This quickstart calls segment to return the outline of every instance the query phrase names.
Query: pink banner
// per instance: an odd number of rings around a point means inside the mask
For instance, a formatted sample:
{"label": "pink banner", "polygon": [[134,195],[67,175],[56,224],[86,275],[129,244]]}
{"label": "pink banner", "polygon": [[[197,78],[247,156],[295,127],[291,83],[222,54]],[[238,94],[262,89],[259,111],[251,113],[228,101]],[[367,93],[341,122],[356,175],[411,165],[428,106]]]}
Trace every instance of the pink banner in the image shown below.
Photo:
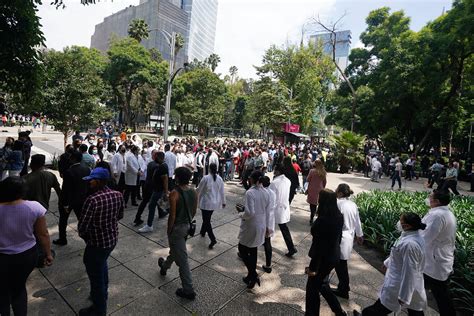
{"label": "pink banner", "polygon": [[286,132],[290,132],[299,133],[300,129],[300,126],[298,124],[284,123],[283,126],[283,131]]}

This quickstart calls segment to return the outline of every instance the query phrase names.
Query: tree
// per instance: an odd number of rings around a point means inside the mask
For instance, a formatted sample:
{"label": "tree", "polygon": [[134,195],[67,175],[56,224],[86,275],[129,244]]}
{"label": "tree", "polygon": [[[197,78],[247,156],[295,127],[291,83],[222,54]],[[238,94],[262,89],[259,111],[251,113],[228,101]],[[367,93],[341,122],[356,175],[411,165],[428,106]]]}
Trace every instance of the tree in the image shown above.
{"label": "tree", "polygon": [[221,61],[219,55],[212,53],[206,60],[206,62],[209,66],[212,72],[215,72],[215,70],[220,62]]}
{"label": "tree", "polygon": [[339,164],[341,173],[347,173],[350,169],[363,161],[363,146],[365,137],[349,131],[344,131],[338,135],[331,136],[331,140],[336,148],[335,152],[335,156]]}
{"label": "tree", "polygon": [[99,105],[104,92],[104,84],[98,71],[101,65],[105,65],[105,59],[97,50],[74,46],[70,48],[65,48],[63,52],[51,51],[44,54],[44,67],[45,71],[41,88],[41,102],[37,102],[43,106],[34,110],[41,112],[47,116],[50,124],[55,126],[55,129],[63,133],[64,137],[64,146],[66,146],[68,137],[72,131],[77,130],[85,126],[90,126],[100,120],[107,119],[108,114],[104,106]]}
{"label": "tree", "polygon": [[147,100],[153,100],[151,106],[156,105],[155,101],[162,98],[165,94],[167,78],[167,63],[163,62],[159,63],[152,59],[150,52],[135,40],[130,38],[126,38],[121,40],[113,42],[108,52],[109,62],[105,70],[104,78],[110,84],[115,97],[115,101],[124,117],[128,126],[134,126],[134,120],[143,107],[143,103],[137,102],[137,100],[146,100],[148,99],[139,98],[135,95],[143,93],[142,89],[156,89],[159,95]]}
{"label": "tree", "polygon": [[229,69],[230,79],[231,77],[231,83],[233,83],[236,79],[238,72],[238,68],[235,66],[231,66]]}
{"label": "tree", "polygon": [[135,19],[130,22],[130,23],[128,31],[129,37],[130,37],[140,42],[144,39],[147,39],[149,36],[149,31],[147,23],[142,19]]}

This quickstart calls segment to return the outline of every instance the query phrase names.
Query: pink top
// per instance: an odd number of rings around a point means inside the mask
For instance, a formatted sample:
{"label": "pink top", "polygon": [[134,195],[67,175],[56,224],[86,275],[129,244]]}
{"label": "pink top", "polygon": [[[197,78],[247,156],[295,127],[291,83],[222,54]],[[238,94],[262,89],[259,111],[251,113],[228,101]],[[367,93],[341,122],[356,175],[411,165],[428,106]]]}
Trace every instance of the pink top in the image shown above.
{"label": "pink top", "polygon": [[35,201],[25,201],[15,205],[0,205],[0,253],[5,254],[17,254],[25,251],[33,247],[36,243],[36,239],[34,233],[34,225],[37,219],[45,215],[46,209],[39,203]]}
{"label": "pink top", "polygon": [[307,179],[308,185],[307,194],[308,192],[307,198],[307,202],[310,204],[316,205],[318,204],[319,196],[319,192],[325,188],[326,184],[326,179],[323,180],[322,178],[317,175],[315,169],[311,169],[309,173]]}

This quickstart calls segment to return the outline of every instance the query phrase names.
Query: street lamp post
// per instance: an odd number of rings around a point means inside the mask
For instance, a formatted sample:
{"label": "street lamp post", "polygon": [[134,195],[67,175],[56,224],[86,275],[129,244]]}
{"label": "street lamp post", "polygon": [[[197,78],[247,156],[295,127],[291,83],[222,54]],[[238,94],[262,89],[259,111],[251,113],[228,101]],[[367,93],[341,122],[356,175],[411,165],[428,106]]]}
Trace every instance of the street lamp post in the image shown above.
{"label": "street lamp post", "polygon": [[174,71],[175,57],[175,51],[176,33],[174,32],[171,34],[165,31],[162,31],[164,35],[168,37],[168,41],[170,45],[170,50],[171,56],[169,64],[169,75],[167,87],[167,93],[165,107],[164,123],[164,127],[163,134],[164,142],[168,142],[168,134],[170,114],[170,108],[172,89],[172,81],[175,75]]}

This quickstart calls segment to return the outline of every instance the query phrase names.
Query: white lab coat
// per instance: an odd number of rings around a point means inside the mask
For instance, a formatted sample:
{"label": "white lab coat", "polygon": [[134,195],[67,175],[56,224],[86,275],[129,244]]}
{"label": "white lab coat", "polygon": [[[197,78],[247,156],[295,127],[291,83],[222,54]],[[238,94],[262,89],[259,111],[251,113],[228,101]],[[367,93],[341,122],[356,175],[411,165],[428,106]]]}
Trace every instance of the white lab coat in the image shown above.
{"label": "white lab coat", "polygon": [[290,220],[290,209],[289,198],[291,185],[291,181],[284,175],[279,176],[275,177],[269,187],[276,195],[275,218],[275,224],[281,224],[288,223]]}
{"label": "white lab coat", "polygon": [[183,167],[185,164],[186,157],[184,153],[180,153],[176,154],[176,168],[181,167]]}
{"label": "white lab coat", "polygon": [[168,168],[168,173],[169,178],[172,178],[174,174],[174,172],[176,168],[177,162],[177,158],[175,154],[170,151],[166,151],[168,152],[165,152],[165,157],[164,162],[167,164]]}
{"label": "white lab coat", "polygon": [[269,194],[265,191],[263,187],[254,184],[245,194],[245,209],[241,216],[241,222],[239,236],[239,243],[247,247],[254,248],[264,244],[267,224],[266,225],[267,214],[270,204]]}
{"label": "white lab coat", "polygon": [[115,154],[110,152],[106,150],[103,155],[103,161],[110,163],[111,162],[113,157]]}
{"label": "white lab coat", "polygon": [[361,237],[363,236],[362,227],[357,206],[355,203],[347,198],[342,198],[337,200],[338,207],[344,217],[344,223],[341,242],[340,244],[341,252],[340,260],[349,260],[350,258],[353,247],[354,236]]}
{"label": "white lab coat", "polygon": [[424,273],[433,278],[442,281],[447,280],[453,269],[456,233],[456,219],[454,215],[450,210],[448,206],[441,206],[430,209],[428,213],[423,217],[422,222],[427,225],[426,229],[420,233],[425,243],[425,262]]}
{"label": "white lab coat", "polygon": [[270,204],[268,209],[266,221],[267,229],[269,232],[269,236],[266,237],[273,237],[275,230],[275,216],[276,200],[276,196],[275,192],[268,187],[269,188],[264,188],[269,195],[270,200]]}
{"label": "white lab coat", "polygon": [[199,208],[203,210],[214,210],[221,209],[224,203],[226,205],[226,200],[224,192],[224,183],[221,177],[217,174],[215,182],[212,175],[207,175],[202,178],[197,188],[197,191],[199,199]]}
{"label": "white lab coat", "polygon": [[125,180],[125,184],[133,186],[137,185],[137,180],[138,172],[140,169],[139,160],[138,162],[138,157],[133,154],[130,152],[128,153],[127,153],[125,158],[126,162]]}
{"label": "white lab coat", "polygon": [[418,231],[405,231],[392,248],[390,256],[383,264],[388,268],[384,279],[384,283],[379,293],[381,302],[384,306],[393,312],[398,312],[402,309],[398,301],[399,299],[407,304],[402,307],[406,307],[410,309],[420,311],[426,309],[426,295],[424,287],[423,270],[425,262],[424,249],[424,243],[423,239]]}
{"label": "white lab coat", "polygon": [[[141,171],[142,171],[142,175],[140,177],[140,181],[144,181],[146,180],[147,170],[147,165],[149,161],[148,159],[142,157],[144,156],[140,155],[138,157],[139,166]],[[146,154],[145,155],[146,157]]]}
{"label": "white lab coat", "polygon": [[[208,163],[209,163],[209,167],[212,163],[216,164],[217,168],[218,171],[219,169],[219,159],[218,155],[214,152],[213,151],[211,155],[210,155]],[[204,162],[203,160],[204,166],[206,163],[208,154],[207,153],[204,157]],[[204,170],[205,174],[207,175],[209,172],[209,170]]]}
{"label": "white lab coat", "polygon": [[121,173],[125,173],[125,165],[126,167],[125,161],[125,157],[121,153],[117,152],[112,158],[110,165],[111,170],[113,177],[117,184],[119,182]]}

